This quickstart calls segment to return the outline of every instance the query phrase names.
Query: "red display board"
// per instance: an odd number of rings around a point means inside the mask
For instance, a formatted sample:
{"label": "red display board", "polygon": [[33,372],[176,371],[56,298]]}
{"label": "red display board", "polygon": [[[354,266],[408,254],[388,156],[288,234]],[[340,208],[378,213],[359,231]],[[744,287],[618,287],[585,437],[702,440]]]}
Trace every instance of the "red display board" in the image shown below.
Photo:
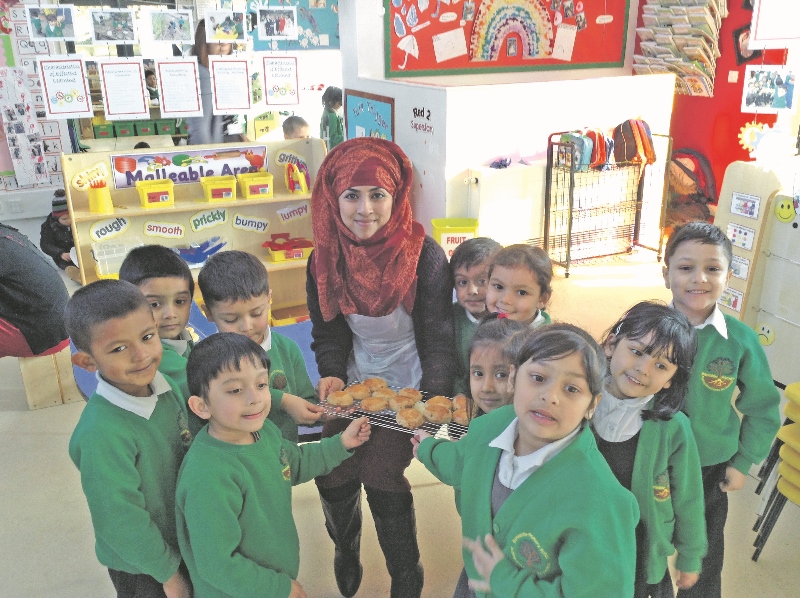
{"label": "red display board", "polygon": [[385,0],[386,77],[405,77],[484,72],[621,67],[624,62],[629,0]]}

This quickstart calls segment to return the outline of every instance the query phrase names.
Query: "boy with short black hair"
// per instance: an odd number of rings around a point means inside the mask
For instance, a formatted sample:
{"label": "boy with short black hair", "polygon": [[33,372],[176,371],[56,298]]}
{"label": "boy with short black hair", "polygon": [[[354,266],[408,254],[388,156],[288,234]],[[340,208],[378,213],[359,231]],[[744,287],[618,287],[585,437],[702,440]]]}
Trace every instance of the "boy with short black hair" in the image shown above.
{"label": "boy with short black hair", "polygon": [[[709,551],[703,561],[699,580],[690,590],[680,590],[679,597],[717,598],[721,596],[721,576],[723,561],[724,529],[728,508],[727,492],[743,488],[750,466],[765,459],[780,425],[779,405],[780,395],[773,382],[766,356],[755,332],[739,320],[722,313],[717,304],[732,274],[732,244],[720,228],[705,222],[693,222],[675,229],[667,244],[663,271],[666,287],[672,291],[673,307],[685,315],[696,329],[698,346],[684,409],[689,418],[697,442],[702,469]],[[733,405],[732,400],[737,386],[740,392]]]}
{"label": "boy with short black hair", "polygon": [[186,327],[189,319],[194,291],[194,281],[187,264],[178,254],[166,247],[159,245],[148,245],[132,249],[122,263],[119,273],[120,280],[125,280],[137,286],[147,299],[153,312],[164,353],[158,370],[178,384],[185,398],[189,398],[189,391],[186,379],[186,362],[194,343],[191,333]]}
{"label": "boy with short black hair", "polygon": [[80,471],[81,481],[93,522],[98,560],[107,567],[118,597],[189,597],[192,591],[182,569],[175,523],[175,491],[178,472],[191,437],[188,427],[187,408],[178,388],[158,371],[162,350],[153,316],[146,299],[135,286],[125,281],[101,280],[76,291],[66,308],[65,319],[67,330],[78,351],[72,357],[73,363],[91,372],[97,372],[98,386],[83,411],[69,443],[69,455]]}
{"label": "boy with short black hair", "polygon": [[454,381],[455,392],[465,393],[468,389],[469,353],[469,345],[482,317],[488,313],[485,300],[488,283],[488,268],[492,257],[502,249],[502,245],[490,238],[480,237],[464,241],[456,247],[450,259],[450,267],[453,274],[457,301],[453,305],[457,353],[457,364]]}
{"label": "boy with short black hair", "polygon": [[272,407],[269,418],[281,431],[284,438],[296,443],[298,439],[297,424],[315,424],[322,414],[300,350],[296,343],[287,337],[271,331],[269,327],[271,296],[266,268],[258,258],[246,252],[231,250],[217,253],[207,260],[198,277],[198,282],[203,297],[205,313],[221,332],[232,332],[248,336],[267,351],[271,363],[269,383],[272,390]]}
{"label": "boy with short black hair", "polygon": [[369,438],[370,426],[366,417],[353,421],[342,434],[298,446],[282,437],[279,429],[266,419],[270,409],[269,369],[270,361],[264,349],[249,338],[240,334],[222,332],[200,341],[188,359],[188,381],[192,393],[189,404],[194,413],[209,422],[199,433],[187,455],[179,476],[176,504],[179,543],[193,582],[195,594],[198,598],[233,596],[305,597],[302,587],[296,580],[299,569],[299,539],[292,514],[291,487],[329,472]]}

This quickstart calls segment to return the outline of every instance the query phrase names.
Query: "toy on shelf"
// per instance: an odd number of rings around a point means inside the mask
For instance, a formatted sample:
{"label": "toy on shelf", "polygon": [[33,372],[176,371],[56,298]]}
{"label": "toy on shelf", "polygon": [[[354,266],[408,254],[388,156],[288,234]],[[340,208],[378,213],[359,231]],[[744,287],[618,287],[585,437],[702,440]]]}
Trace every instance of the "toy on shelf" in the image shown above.
{"label": "toy on shelf", "polygon": [[110,192],[104,180],[95,180],[90,183],[88,191],[89,210],[93,213],[102,214],[112,214],[114,210]]}
{"label": "toy on shelf", "polygon": [[285,164],[285,183],[287,188],[290,193],[298,193],[305,194],[309,192],[309,179],[307,167],[303,164],[296,164],[289,162]]}
{"label": "toy on shelf", "polygon": [[95,271],[98,278],[103,279],[118,279],[120,266],[127,255],[134,248],[143,246],[144,244],[138,237],[127,241],[112,241],[96,242],[92,243],[91,253],[95,261]]}
{"label": "toy on shelf", "polygon": [[290,238],[290,233],[276,233],[271,235],[271,240],[266,242],[261,245],[267,249],[267,256],[270,261],[275,262],[280,262],[290,260],[307,259],[313,249],[313,244],[310,240],[303,238]]}
{"label": "toy on shelf", "polygon": [[223,240],[220,236],[216,236],[199,243],[195,241],[187,246],[173,248],[187,263],[190,268],[199,268],[203,266],[206,260],[227,245],[227,241]]}

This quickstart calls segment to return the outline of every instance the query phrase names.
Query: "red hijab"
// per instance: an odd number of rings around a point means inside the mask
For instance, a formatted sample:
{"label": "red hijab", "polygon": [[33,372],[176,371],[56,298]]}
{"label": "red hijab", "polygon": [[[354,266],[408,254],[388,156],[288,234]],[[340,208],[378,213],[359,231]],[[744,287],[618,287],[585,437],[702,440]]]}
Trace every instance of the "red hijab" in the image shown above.
{"label": "red hijab", "polygon": [[[373,317],[385,316],[394,311],[401,303],[410,314],[413,308],[417,281],[416,270],[424,239],[424,227],[412,220],[409,197],[413,176],[411,161],[396,144],[382,139],[364,137],[350,140],[338,145],[326,156],[318,172],[312,194],[312,223],[315,247],[311,267],[318,289],[321,312],[325,321],[330,321],[340,313],[345,315],[356,314]],[[338,198],[348,188],[365,185],[384,188],[393,198],[392,212],[388,222],[367,240],[360,240],[346,227],[341,218]]]}

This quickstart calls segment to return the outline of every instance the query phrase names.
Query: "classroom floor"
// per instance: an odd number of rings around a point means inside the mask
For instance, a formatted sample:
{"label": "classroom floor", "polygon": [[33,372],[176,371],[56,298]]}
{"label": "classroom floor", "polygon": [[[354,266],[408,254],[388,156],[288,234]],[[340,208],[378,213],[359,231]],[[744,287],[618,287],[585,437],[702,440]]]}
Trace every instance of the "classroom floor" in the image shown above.
{"label": "classroom floor", "polygon": [[[13,598],[41,597],[88,598],[114,596],[107,572],[95,559],[91,523],[77,473],[67,454],[68,440],[83,408],[82,402],[29,412],[16,358],[1,358],[0,363],[0,451],[3,467],[0,489],[0,563],[1,595]],[[751,561],[754,514],[760,498],[754,494],[755,480],[751,478],[744,490],[732,495],[726,537],[727,550],[723,581],[724,598],[787,598],[797,596],[800,582],[800,556],[797,539],[800,528],[800,508],[789,502],[757,564]],[[581,325],[597,336],[627,307],[644,298],[669,299],[653,252],[642,251],[626,258],[573,267],[567,280],[558,267],[550,309],[553,318]],[[419,541],[426,578],[423,596],[433,598],[451,596],[461,568],[460,522],[453,505],[452,490],[440,483],[415,461],[407,471],[415,498]],[[338,596],[332,570],[333,546],[327,536],[315,486],[311,482],[294,488],[293,506],[301,543],[301,565],[299,580],[310,598],[333,598]],[[365,509],[362,555],[365,572],[358,598],[388,596],[389,579],[368,510]],[[38,242],[39,221],[28,220],[10,223]],[[65,278],[70,292],[78,286]]]}

